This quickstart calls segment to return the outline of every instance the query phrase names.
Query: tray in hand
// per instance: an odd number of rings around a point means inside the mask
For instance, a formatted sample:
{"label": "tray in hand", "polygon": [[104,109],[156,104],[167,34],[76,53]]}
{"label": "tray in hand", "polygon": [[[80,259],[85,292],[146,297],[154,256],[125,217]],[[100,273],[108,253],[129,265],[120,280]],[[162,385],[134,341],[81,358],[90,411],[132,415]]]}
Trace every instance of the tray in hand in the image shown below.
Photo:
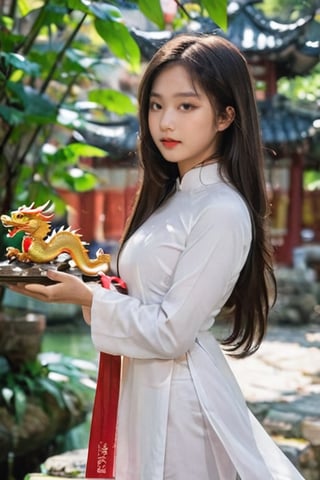
{"label": "tray in hand", "polygon": [[95,281],[99,280],[99,277],[95,276],[90,277],[83,275],[81,271],[77,268],[72,267],[66,262],[56,262],[41,264],[27,263],[16,261],[11,262],[7,261],[0,262],[0,285],[7,285],[21,283],[36,283],[46,285],[51,285],[57,283],[46,277],[46,270],[57,270],[66,272],[79,277],[85,281]]}

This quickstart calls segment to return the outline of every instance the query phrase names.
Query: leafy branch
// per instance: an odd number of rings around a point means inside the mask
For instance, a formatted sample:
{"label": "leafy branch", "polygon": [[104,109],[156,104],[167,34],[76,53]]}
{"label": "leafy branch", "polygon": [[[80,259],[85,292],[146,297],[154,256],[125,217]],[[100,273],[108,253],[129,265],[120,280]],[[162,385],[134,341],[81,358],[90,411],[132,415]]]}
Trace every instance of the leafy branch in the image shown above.
{"label": "leafy branch", "polygon": [[94,382],[88,374],[88,369],[95,371],[96,366],[86,361],[85,368],[80,368],[76,360],[71,358],[60,355],[55,355],[51,362],[45,363],[38,359],[24,363],[18,371],[13,370],[5,357],[0,356],[0,385],[2,385],[0,392],[0,406],[4,406],[15,418],[17,424],[19,425],[23,420],[27,405],[31,398],[38,402],[43,410],[47,411],[48,396],[52,397],[56,402],[59,408],[69,410],[70,406],[65,397],[64,392],[69,390],[81,399],[82,397],[82,403],[86,404],[86,396],[94,387]]}

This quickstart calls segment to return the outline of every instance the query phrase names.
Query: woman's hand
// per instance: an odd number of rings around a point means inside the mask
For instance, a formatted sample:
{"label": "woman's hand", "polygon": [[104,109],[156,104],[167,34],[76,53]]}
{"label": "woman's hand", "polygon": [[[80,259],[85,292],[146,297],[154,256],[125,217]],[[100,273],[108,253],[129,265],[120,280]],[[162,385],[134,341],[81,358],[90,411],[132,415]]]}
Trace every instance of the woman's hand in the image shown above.
{"label": "woman's hand", "polygon": [[44,302],[53,303],[64,303],[80,305],[83,307],[91,307],[92,301],[92,292],[89,285],[84,283],[81,279],[71,274],[52,270],[48,270],[47,273],[48,278],[58,283],[52,285],[32,284],[28,284],[20,283],[8,286],[9,289],[13,291],[33,298]]}

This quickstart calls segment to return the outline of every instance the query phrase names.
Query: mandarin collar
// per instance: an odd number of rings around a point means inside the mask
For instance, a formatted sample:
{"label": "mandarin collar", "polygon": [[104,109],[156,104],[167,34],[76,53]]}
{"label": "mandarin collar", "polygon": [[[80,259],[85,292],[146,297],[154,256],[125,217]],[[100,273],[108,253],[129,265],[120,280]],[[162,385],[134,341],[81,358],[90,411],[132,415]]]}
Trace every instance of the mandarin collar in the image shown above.
{"label": "mandarin collar", "polygon": [[179,177],[177,180],[177,189],[181,191],[189,191],[200,187],[204,187],[222,181],[221,176],[219,172],[219,163],[214,163],[193,168],[186,172],[181,179]]}

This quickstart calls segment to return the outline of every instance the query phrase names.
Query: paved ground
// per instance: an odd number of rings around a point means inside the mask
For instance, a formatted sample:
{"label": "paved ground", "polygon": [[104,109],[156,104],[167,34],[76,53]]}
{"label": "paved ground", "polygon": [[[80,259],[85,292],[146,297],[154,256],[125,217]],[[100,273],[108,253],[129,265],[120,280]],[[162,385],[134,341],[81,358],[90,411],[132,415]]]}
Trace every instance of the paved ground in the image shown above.
{"label": "paved ground", "polygon": [[243,360],[230,359],[230,364],[238,380],[246,398],[250,403],[261,402],[295,401],[302,397],[306,400],[315,394],[319,394],[317,411],[319,416],[320,394],[320,325],[309,325],[302,326],[271,326],[267,335],[262,345],[256,354]]}
{"label": "paved ground", "polygon": [[306,480],[320,480],[320,331],[320,325],[308,324],[300,326],[271,326],[268,334],[260,349],[252,356],[242,360],[230,360],[230,364],[238,380],[250,408],[269,433],[275,440],[302,474]]}

